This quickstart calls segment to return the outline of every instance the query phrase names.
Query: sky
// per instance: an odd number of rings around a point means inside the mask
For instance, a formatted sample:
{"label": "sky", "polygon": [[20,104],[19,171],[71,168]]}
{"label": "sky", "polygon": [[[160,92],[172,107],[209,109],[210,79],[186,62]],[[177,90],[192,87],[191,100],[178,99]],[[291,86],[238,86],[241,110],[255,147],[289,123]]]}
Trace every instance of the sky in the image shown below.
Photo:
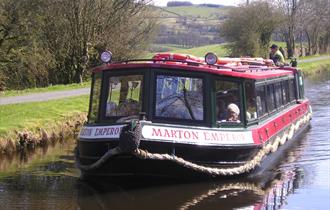
{"label": "sky", "polygon": [[[239,5],[237,4],[242,3],[243,0],[176,0],[179,1],[188,1],[194,4],[198,4],[209,3],[214,4],[229,5],[233,6],[234,5]],[[166,6],[167,2],[172,0],[153,0],[154,4],[157,6]]]}

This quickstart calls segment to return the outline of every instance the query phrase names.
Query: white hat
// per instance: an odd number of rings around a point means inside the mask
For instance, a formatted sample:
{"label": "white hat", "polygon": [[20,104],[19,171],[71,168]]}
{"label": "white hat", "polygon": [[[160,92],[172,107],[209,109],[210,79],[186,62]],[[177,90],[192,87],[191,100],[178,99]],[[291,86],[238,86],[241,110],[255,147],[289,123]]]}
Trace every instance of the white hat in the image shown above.
{"label": "white hat", "polygon": [[227,109],[237,114],[238,116],[240,112],[240,111],[237,105],[233,103],[232,103],[228,105]]}

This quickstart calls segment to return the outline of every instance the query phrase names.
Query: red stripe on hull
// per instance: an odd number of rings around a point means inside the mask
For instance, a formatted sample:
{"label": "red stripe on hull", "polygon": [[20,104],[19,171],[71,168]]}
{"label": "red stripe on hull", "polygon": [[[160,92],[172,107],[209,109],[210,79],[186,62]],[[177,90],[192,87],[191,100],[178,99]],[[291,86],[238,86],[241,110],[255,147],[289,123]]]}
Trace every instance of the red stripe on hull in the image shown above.
{"label": "red stripe on hull", "polygon": [[295,105],[284,113],[281,114],[268,121],[267,122],[260,125],[259,127],[252,129],[252,132],[254,143],[258,145],[262,144],[268,141],[274,136],[276,135],[285,128],[286,128],[303,116],[308,113],[309,106],[309,102],[310,101],[306,100]]}

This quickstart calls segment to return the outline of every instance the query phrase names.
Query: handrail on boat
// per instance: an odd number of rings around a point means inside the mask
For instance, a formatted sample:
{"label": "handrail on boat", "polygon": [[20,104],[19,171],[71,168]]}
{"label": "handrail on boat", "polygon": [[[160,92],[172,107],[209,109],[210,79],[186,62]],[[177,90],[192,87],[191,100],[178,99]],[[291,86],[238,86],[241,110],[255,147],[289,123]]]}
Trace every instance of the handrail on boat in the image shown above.
{"label": "handrail on boat", "polygon": [[241,66],[229,66],[217,64],[207,64],[205,63],[188,60],[168,59],[154,59],[150,58],[152,59],[132,59],[112,62],[111,64],[127,64],[137,62],[151,62],[153,63],[172,62],[185,64],[193,66],[202,66],[200,65],[211,67],[218,69],[227,69],[231,70],[235,72],[251,72],[256,71],[254,72],[261,71],[266,71],[278,69],[279,68],[274,66],[270,67],[263,65],[257,65]]}

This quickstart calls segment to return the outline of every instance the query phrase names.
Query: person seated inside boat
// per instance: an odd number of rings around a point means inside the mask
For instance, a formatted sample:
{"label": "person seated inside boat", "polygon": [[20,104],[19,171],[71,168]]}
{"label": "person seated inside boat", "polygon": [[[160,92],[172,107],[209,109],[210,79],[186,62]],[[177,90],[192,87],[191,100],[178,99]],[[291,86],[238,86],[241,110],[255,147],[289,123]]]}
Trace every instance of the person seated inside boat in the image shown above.
{"label": "person seated inside boat", "polygon": [[117,109],[117,116],[127,116],[138,115],[139,111],[139,105],[138,101],[137,101],[133,99],[127,99],[125,100],[120,102]]}
{"label": "person seated inside boat", "polygon": [[238,122],[238,123],[240,122],[239,117],[240,112],[239,108],[236,104],[232,103],[228,105],[227,110],[228,115],[227,118],[227,122]]}
{"label": "person seated inside boat", "polygon": [[247,120],[253,120],[257,118],[256,105],[256,103],[254,99],[252,98],[251,97],[248,101],[247,105],[247,109],[246,116]]}
{"label": "person seated inside boat", "polygon": [[218,99],[217,102],[217,120],[219,121],[226,120],[227,116],[227,111],[225,103],[222,99]]}
{"label": "person seated inside boat", "polygon": [[106,115],[107,117],[112,116],[116,116],[117,114],[116,112],[117,108],[117,104],[115,102],[109,101],[111,102],[107,102],[106,107]]}

